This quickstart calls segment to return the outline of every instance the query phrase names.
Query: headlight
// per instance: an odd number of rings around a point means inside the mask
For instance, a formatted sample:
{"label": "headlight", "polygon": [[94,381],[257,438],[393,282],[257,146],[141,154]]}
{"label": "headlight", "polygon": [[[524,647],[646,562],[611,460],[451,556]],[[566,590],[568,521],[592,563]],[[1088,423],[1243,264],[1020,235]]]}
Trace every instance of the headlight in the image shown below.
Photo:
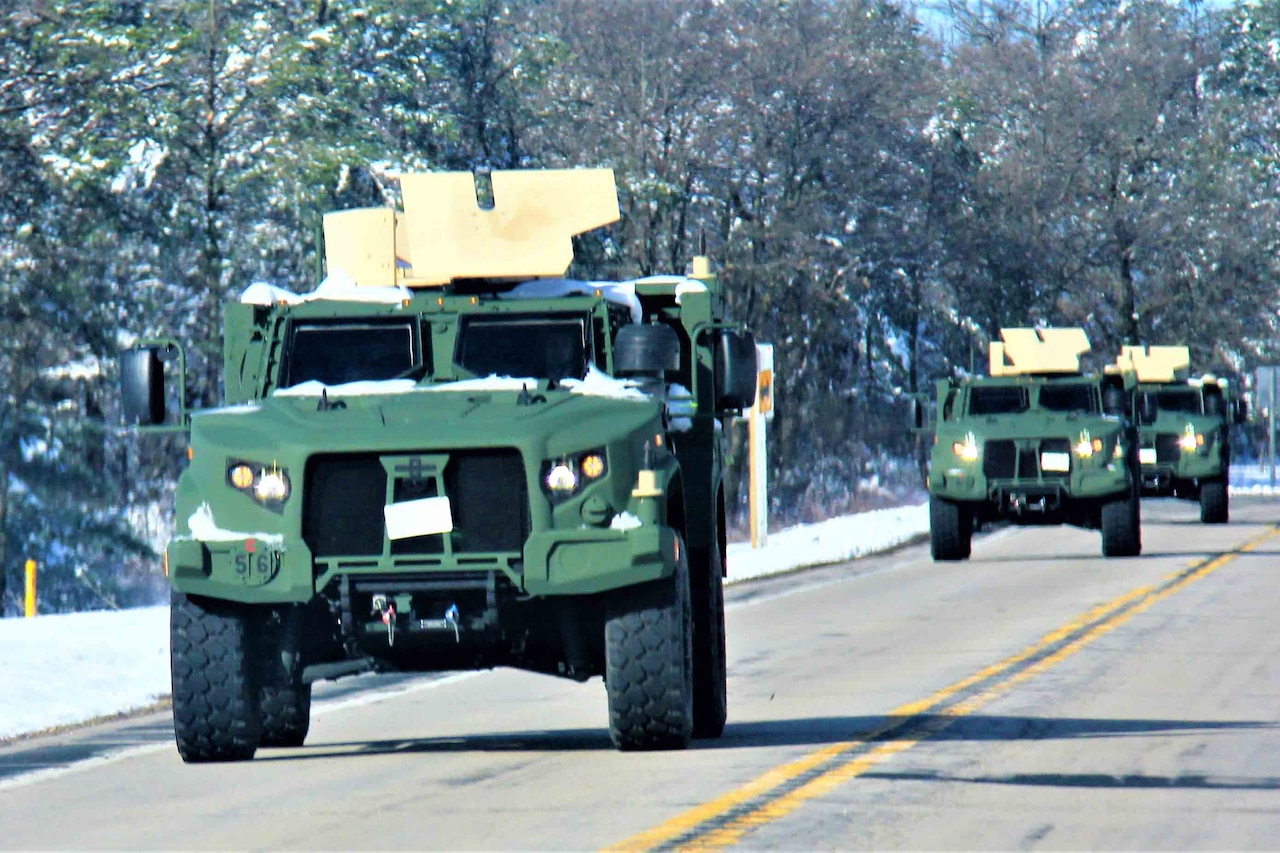
{"label": "headlight", "polygon": [[953,442],[952,448],[953,454],[958,458],[966,462],[973,462],[979,457],[979,448],[973,433],[968,433],[962,441]]}
{"label": "headlight", "polygon": [[577,489],[578,483],[578,478],[572,466],[567,462],[561,462],[551,466],[545,478],[545,483],[548,489],[554,493],[570,493]]}
{"label": "headlight", "polygon": [[230,487],[248,495],[258,502],[272,509],[278,510],[287,500],[291,492],[291,483],[287,471],[274,463],[270,465],[242,460],[228,460],[226,479]]}
{"label": "headlight", "polygon": [[1076,444],[1074,445],[1073,450],[1076,456],[1082,459],[1087,459],[1092,457],[1096,453],[1101,453],[1103,446],[1103,442],[1101,438],[1091,438],[1087,431],[1082,431]]}
{"label": "headlight", "polygon": [[1204,445],[1205,441],[1205,436],[1201,433],[1196,433],[1189,424],[1178,440],[1178,446],[1185,452],[1193,452]]}
{"label": "headlight", "polygon": [[607,472],[606,455],[604,449],[593,449],[582,453],[567,455],[555,460],[550,460],[543,463],[542,483],[549,496],[555,501],[565,500],[575,495],[588,485],[602,478]]}

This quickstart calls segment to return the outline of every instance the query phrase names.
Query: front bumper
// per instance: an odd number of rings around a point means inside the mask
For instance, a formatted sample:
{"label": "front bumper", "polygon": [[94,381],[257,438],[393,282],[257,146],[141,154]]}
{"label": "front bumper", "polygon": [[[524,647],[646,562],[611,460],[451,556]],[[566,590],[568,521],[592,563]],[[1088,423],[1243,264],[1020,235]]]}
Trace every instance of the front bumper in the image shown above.
{"label": "front bumper", "polygon": [[316,559],[301,538],[267,542],[256,538],[211,542],[176,538],[165,550],[166,571],[174,588],[185,593],[248,603],[304,603],[341,576],[365,576],[444,579],[500,571],[516,590],[530,596],[580,595],[601,592],[670,576],[678,559],[676,530],[658,524],[644,524],[630,529],[590,528],[533,532],[519,554],[412,555]]}

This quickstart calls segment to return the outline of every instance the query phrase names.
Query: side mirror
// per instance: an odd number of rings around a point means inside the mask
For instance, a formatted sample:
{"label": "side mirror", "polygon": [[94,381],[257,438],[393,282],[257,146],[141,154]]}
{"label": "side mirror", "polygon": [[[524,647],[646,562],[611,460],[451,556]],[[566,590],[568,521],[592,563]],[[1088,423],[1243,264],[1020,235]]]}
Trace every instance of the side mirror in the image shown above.
{"label": "side mirror", "polygon": [[929,394],[917,393],[911,395],[911,413],[908,428],[915,432],[930,432],[934,430],[936,409],[933,398]]}
{"label": "side mirror", "polygon": [[732,330],[721,330],[717,338],[715,353],[715,364],[716,410],[720,411],[749,408],[755,403],[757,386],[757,360],[755,339],[751,333]]}
{"label": "side mirror", "polygon": [[1232,402],[1232,419],[1235,424],[1243,424],[1247,422],[1248,418],[1248,404],[1246,399],[1242,398],[1235,398]]}
{"label": "side mirror", "polygon": [[154,426],[164,423],[166,413],[163,365],[156,347],[139,347],[120,353],[121,390],[124,419],[126,425]]}
{"label": "side mirror", "polygon": [[1144,393],[1139,393],[1138,398],[1138,411],[1140,423],[1149,424],[1154,423],[1157,418],[1159,410],[1157,400],[1154,394]]}
{"label": "side mirror", "polygon": [[1103,411],[1106,415],[1122,417],[1127,416],[1129,407],[1126,393],[1124,388],[1113,385],[1107,385],[1103,390]]}
{"label": "side mirror", "polygon": [[1214,393],[1205,392],[1204,402],[1205,414],[1221,418],[1227,416],[1226,407],[1226,402],[1220,392]]}
{"label": "side mirror", "polygon": [[646,325],[630,325],[620,329],[614,340],[614,372],[617,377],[643,376],[662,378],[668,373],[679,372],[681,349],[679,336],[672,327],[662,324]]}

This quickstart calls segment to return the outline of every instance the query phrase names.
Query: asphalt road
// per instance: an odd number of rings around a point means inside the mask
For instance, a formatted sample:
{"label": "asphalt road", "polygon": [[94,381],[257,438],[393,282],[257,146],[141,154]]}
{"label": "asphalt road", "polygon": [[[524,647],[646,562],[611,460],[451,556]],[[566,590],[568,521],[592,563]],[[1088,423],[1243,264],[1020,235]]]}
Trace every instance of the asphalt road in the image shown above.
{"label": "asphalt road", "polygon": [[969,563],[934,564],[923,547],[729,589],[730,721],[724,738],[675,753],[617,754],[608,745],[604,692],[598,680],[583,685],[508,670],[448,677],[342,681],[318,706],[307,746],[296,750],[261,750],[255,762],[233,765],[183,766],[172,746],[165,714],[0,748],[0,846],[7,848],[575,849],[743,846],[747,848],[1230,849],[1280,847],[1280,502],[1234,499],[1231,525],[1203,526],[1193,503],[1145,502],[1142,558],[1103,560],[1098,533],[1065,528],[1004,529],[978,538]]}

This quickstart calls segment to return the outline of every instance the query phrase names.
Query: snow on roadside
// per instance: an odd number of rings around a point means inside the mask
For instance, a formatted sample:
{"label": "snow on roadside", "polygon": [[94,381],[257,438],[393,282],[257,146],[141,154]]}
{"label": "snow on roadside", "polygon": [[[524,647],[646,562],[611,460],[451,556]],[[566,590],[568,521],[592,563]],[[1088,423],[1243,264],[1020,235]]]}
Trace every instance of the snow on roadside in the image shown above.
{"label": "snow on roadside", "polygon": [[[0,740],[150,706],[170,693],[168,607],[39,616],[34,619],[0,619]],[[842,517],[771,533],[763,549],[752,550],[749,543],[732,543],[729,549],[729,583],[817,564],[837,562],[894,547],[928,531],[927,504]]]}
{"label": "snow on roadside", "polygon": [[728,583],[789,571],[802,567],[839,562],[891,549],[929,531],[928,504],[922,504],[878,510],[830,519],[819,523],[799,526],[768,534],[765,548],[752,550],[750,543],[730,543],[728,551]]}
{"label": "snow on roadside", "polygon": [[0,739],[77,723],[150,705],[170,693],[168,606],[123,610],[50,615],[27,619],[0,619]]}

